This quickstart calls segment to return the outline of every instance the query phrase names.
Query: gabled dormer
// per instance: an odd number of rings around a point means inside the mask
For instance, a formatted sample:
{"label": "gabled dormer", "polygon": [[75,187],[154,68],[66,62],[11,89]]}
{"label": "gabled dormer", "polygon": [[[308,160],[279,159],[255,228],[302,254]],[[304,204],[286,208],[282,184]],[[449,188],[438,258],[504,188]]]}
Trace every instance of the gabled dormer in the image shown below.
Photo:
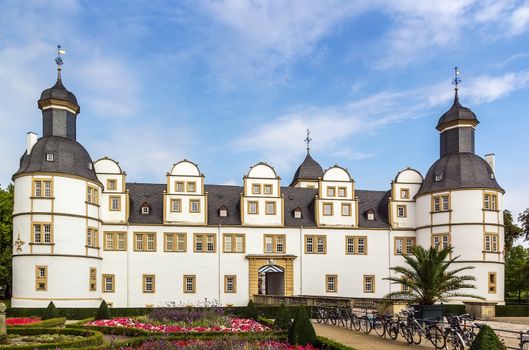
{"label": "gabled dormer", "polygon": [[99,180],[103,185],[103,190],[101,194],[101,199],[100,203],[101,211],[101,219],[106,223],[120,223],[127,222],[129,215],[129,194],[126,185],[126,174],[121,168],[119,163],[107,157],[104,157],[94,162],[94,169]]}
{"label": "gabled dormer", "polygon": [[204,176],[200,171],[196,164],[187,160],[183,160],[173,165],[172,169],[167,175],[167,186],[164,195],[164,223],[201,224],[207,224],[207,194],[204,189]]}
{"label": "gabled dormer", "polygon": [[247,175],[243,177],[244,185],[243,193],[241,195],[241,217],[242,225],[275,226],[280,226],[284,225],[284,199],[281,193],[280,182],[280,178],[275,171],[270,165],[261,162],[251,167]]}
{"label": "gabled dormer", "polygon": [[397,174],[391,185],[391,196],[388,201],[390,222],[393,228],[411,228],[416,226],[415,215],[415,196],[421,187],[423,180],[422,175],[416,170],[408,167]]}

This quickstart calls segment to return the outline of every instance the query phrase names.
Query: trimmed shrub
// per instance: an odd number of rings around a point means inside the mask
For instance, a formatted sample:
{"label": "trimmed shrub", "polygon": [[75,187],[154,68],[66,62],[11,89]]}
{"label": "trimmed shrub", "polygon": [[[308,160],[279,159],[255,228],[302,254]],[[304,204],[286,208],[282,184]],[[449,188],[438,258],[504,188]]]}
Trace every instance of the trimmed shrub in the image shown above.
{"label": "trimmed shrub", "polygon": [[317,348],[321,349],[330,350],[355,350],[355,349],[337,342],[333,340],[323,337],[317,336],[315,341],[314,344]]}
{"label": "trimmed shrub", "polygon": [[96,314],[95,319],[96,320],[102,320],[111,319],[112,317],[109,309],[107,304],[105,300],[103,300]]}
{"label": "trimmed shrub", "polygon": [[59,317],[59,313],[54,304],[51,300],[47,307],[42,318],[44,320],[52,319],[55,318]]}
{"label": "trimmed shrub", "polygon": [[290,328],[292,320],[284,304],[282,303],[279,310],[276,315],[273,327],[275,329],[283,330],[287,330]]}
{"label": "trimmed shrub", "polygon": [[525,317],[529,316],[529,305],[496,305],[496,317]]}
{"label": "trimmed shrub", "polygon": [[252,300],[250,300],[247,305],[243,315],[244,317],[244,318],[256,320],[257,322],[258,318],[258,313]]}
{"label": "trimmed shrub", "polygon": [[494,331],[487,325],[483,325],[480,330],[470,349],[471,350],[507,350],[506,346],[502,343]]}
{"label": "trimmed shrub", "polygon": [[316,334],[313,326],[311,322],[308,314],[303,306],[301,306],[298,311],[294,320],[288,332],[288,339],[290,344],[297,345],[301,345],[314,344],[316,338]]}
{"label": "trimmed shrub", "polygon": [[42,349],[73,348],[95,347],[99,348],[99,345],[103,343],[103,336],[101,333],[89,330],[73,329],[47,328],[14,328],[9,330],[9,334],[26,335],[61,334],[68,335],[83,336],[83,338],[74,340],[54,343],[38,344],[32,344],[30,343],[22,345],[19,344],[11,346],[3,346],[1,350],[27,350]]}

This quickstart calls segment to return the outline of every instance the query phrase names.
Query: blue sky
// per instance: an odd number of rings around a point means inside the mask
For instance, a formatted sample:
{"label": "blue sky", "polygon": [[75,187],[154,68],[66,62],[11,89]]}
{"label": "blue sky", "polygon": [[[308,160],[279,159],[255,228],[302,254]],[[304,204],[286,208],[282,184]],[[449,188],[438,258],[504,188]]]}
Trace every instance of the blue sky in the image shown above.
{"label": "blue sky", "polygon": [[529,206],[529,165],[527,161],[529,117],[529,1],[418,0],[324,1],[31,1],[3,0],[0,4],[0,140],[0,184],[7,185],[25,146],[26,131],[41,133],[41,116],[36,104],[42,90],[54,84],[56,73],[54,62],[58,42],[65,48],[63,82],[77,97],[82,109],[78,121],[78,139],[96,160],[104,155],[118,160],[132,182],[162,182],[172,164],[186,157],[198,163],[208,183],[239,184],[251,165],[264,160],[274,166],[287,186],[305,154],[305,128],[311,128],[313,157],[326,168],[337,163],[348,168],[360,189],[387,189],[396,172],[410,165],[424,174],[438,156],[437,118],[451,106],[453,66],[462,68],[461,102],[477,114],[479,121],[476,144],[477,154],[496,153],[498,181],[507,191],[506,207],[517,213]]}

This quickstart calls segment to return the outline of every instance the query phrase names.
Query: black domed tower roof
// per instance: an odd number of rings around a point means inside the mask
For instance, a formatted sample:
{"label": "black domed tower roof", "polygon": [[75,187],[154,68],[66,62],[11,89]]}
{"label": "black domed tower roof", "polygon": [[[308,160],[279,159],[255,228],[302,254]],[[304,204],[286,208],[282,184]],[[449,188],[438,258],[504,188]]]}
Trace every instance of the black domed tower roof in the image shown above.
{"label": "black domed tower roof", "polygon": [[440,131],[451,124],[455,124],[459,121],[466,121],[474,124],[475,125],[480,124],[474,113],[468,108],[461,105],[459,99],[458,95],[458,91],[456,90],[453,104],[450,109],[441,116],[439,120],[436,128]]}
{"label": "black domed tower roof", "polygon": [[59,72],[57,82],[53,86],[49,88],[44,90],[41,94],[41,96],[38,102],[39,107],[44,104],[49,100],[62,101],[71,104],[79,113],[79,106],[76,98],[74,94],[67,90],[63,85],[61,77]]}
{"label": "black domed tower roof", "polygon": [[321,177],[322,177],[324,173],[322,168],[319,163],[314,160],[308,151],[304,160],[297,170],[290,186],[294,186],[297,182],[305,180],[309,180],[316,181]]}

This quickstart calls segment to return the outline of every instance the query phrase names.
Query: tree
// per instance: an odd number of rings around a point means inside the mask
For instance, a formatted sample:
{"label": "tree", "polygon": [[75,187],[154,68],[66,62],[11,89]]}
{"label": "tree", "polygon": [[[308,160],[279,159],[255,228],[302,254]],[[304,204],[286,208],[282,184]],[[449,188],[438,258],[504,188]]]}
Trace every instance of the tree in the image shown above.
{"label": "tree", "polygon": [[406,265],[402,266],[392,267],[391,270],[397,273],[397,276],[392,276],[385,279],[405,287],[398,291],[389,293],[384,297],[388,301],[405,299],[412,303],[417,303],[423,305],[432,305],[439,301],[445,301],[453,297],[466,297],[480,299],[485,299],[481,297],[459,291],[462,289],[472,289],[476,286],[470,282],[475,281],[475,277],[471,275],[460,275],[461,272],[470,270],[474,268],[473,266],[466,266],[448,270],[451,266],[460,257],[450,258],[453,248],[440,249],[432,247],[427,250],[421,246],[414,246],[411,255],[404,255]]}
{"label": "tree", "polygon": [[278,312],[275,318],[274,325],[274,329],[285,330],[289,329],[289,328],[291,324],[291,317],[285,305],[282,303]]}
{"label": "tree", "polygon": [[525,240],[529,240],[529,208],[523,212],[519,214],[518,221],[520,222],[522,233],[521,231],[521,236],[523,236]]}
{"label": "tree", "polygon": [[253,319],[257,321],[259,316],[258,315],[257,309],[256,309],[254,304],[252,300],[250,299],[244,311],[244,317],[248,319]]}
{"label": "tree", "polygon": [[11,283],[12,278],[11,276],[12,266],[11,262],[12,258],[13,226],[12,219],[14,195],[14,186],[11,184],[5,189],[0,188],[0,296],[3,292],[8,299],[10,297]]}
{"label": "tree", "polygon": [[46,320],[59,317],[59,313],[54,304],[53,301],[50,301],[45,311],[43,316],[43,320]]}
{"label": "tree", "polygon": [[505,295],[516,295],[520,303],[522,295],[523,293],[529,290],[529,250],[521,246],[514,246],[508,253],[505,258]]}
{"label": "tree", "polygon": [[515,240],[519,238],[523,233],[522,229],[518,225],[513,222],[513,218],[512,213],[508,210],[504,210],[503,214],[504,220],[504,234],[505,240],[504,247],[506,255],[513,246]]}
{"label": "tree", "polygon": [[103,300],[100,305],[99,309],[97,311],[95,318],[95,320],[105,320],[110,319],[112,318],[110,310],[105,300]]}
{"label": "tree", "polygon": [[314,344],[316,338],[316,334],[307,312],[302,305],[298,310],[295,317],[294,321],[291,326],[288,332],[288,339],[290,344],[295,345],[301,345]]}

